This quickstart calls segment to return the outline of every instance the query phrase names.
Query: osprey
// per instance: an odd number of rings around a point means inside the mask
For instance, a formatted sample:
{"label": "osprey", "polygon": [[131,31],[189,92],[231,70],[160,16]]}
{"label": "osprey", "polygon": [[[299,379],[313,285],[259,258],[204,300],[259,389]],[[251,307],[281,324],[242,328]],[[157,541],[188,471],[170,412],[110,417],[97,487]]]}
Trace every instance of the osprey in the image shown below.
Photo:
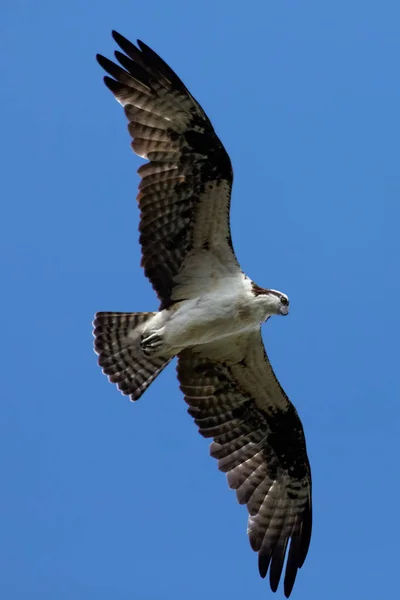
{"label": "osprey", "polygon": [[213,438],[209,453],[217,459],[219,469],[226,473],[229,487],[236,490],[238,503],[248,505],[248,534],[252,549],[257,552],[260,576],[265,577],[268,571],[272,591],[277,590],[289,544],[284,581],[284,594],[290,596],[298,569],[304,564],[310,541],[312,520],[311,476],[302,423],[276,377],[265,352],[260,327],[271,315],[288,315],[289,303],[286,294],[257,286],[241,270],[232,246],[229,219],[230,200],[233,176],[230,159],[205,113],[175,73],[153,50],[138,40],[138,48],[114,31],[113,38],[124,52],[114,52],[120,66],[98,54],[97,60],[110,76],[103,80],[124,109],[134,152],[149,161],[139,168],[140,243],[142,250],[142,266],[161,302],[159,312],[133,313],[98,312],[94,320],[95,349],[102,370],[123,394],[136,401],[174,357],[178,357],[177,374],[190,413],[204,438]]}

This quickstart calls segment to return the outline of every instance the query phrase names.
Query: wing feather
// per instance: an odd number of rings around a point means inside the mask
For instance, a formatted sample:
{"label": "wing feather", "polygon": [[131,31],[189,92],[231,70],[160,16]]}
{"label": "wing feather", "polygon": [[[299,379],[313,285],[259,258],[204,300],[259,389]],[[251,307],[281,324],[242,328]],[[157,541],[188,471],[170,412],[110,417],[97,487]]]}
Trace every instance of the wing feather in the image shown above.
{"label": "wing feather", "polygon": [[106,72],[105,83],[124,108],[135,153],[151,162],[139,168],[138,172],[142,179],[139,188],[138,200],[141,213],[140,229],[140,241],[142,248],[142,265],[161,301],[162,308],[168,307],[172,302],[196,295],[199,285],[204,292],[205,281],[210,282],[214,269],[232,272],[240,271],[232,249],[229,220],[230,197],[233,175],[229,157],[217,136],[207,116],[179,78],[165,62],[145,44],[139,41],[138,48],[118,33],[113,31],[113,37],[125,54],[117,50],[115,55],[119,65],[100,55],[96,58]]}
{"label": "wing feather", "polygon": [[228,355],[222,341],[185,350],[179,355],[178,376],[188,409],[203,436],[215,438],[210,447],[210,454],[217,459],[219,469],[227,474],[229,487],[236,490],[238,503],[246,505],[249,513],[248,532],[251,548],[259,554],[259,572],[263,578],[269,573],[271,590],[275,591],[279,585],[286,553],[289,546],[284,585],[285,596],[290,595],[298,569],[303,565],[309,546],[311,531],[311,475],[302,425],[295,409],[277,381],[265,352],[260,332],[241,334],[242,340],[234,345],[240,349],[235,355]]}

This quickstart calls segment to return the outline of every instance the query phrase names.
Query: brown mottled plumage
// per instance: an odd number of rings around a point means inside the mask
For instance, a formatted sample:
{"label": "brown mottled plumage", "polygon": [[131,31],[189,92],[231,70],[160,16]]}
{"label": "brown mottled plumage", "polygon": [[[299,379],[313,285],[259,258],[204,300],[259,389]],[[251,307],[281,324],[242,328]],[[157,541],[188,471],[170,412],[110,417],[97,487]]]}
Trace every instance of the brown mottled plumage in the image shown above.
{"label": "brown mottled plumage", "polygon": [[203,437],[213,438],[209,453],[218,460],[218,468],[227,474],[228,484],[236,492],[239,503],[246,504],[249,514],[248,531],[251,547],[258,553],[260,574],[264,578],[268,571],[272,590],[277,590],[287,552],[284,593],[290,595],[298,569],[304,564],[310,541],[312,520],[311,476],[302,424],[296,411],[277,380],[264,349],[259,326],[273,314],[288,314],[289,298],[280,292],[258,286],[242,273],[232,248],[229,220],[230,198],[233,176],[230,160],[205,113],[178,77],[163,60],[141,41],[137,47],[114,31],[113,37],[125,53],[114,53],[121,67],[100,55],[96,58],[111,77],[105,77],[105,83],[125,109],[134,152],[149,161],[139,169],[140,242],[142,249],[142,265],[161,302],[160,311],[151,313],[97,313],[94,322],[95,348],[103,371],[122,392],[136,401],[174,356],[178,356],[178,378],[191,414]]}
{"label": "brown mottled plumage", "polygon": [[[140,41],[139,49],[115,31],[112,36],[128,56],[116,51],[116,58],[126,70],[98,54],[98,62],[114,79],[105,76],[105,83],[124,107],[129,122],[128,129],[133,139],[132,148],[140,156],[150,161],[137,170],[142,179],[137,197],[141,213],[140,228],[140,242],[142,246],[142,265],[160,299],[162,308],[170,306],[174,278],[179,272],[186,256],[198,242],[195,238],[196,218],[201,217],[198,206],[202,203],[202,211],[207,211],[207,203],[217,202],[226,215],[226,244],[231,247],[229,225],[229,205],[233,174],[229,157],[215,133],[209,119],[178,77],[157,54]],[[228,192],[221,197],[219,190],[224,186]]]}

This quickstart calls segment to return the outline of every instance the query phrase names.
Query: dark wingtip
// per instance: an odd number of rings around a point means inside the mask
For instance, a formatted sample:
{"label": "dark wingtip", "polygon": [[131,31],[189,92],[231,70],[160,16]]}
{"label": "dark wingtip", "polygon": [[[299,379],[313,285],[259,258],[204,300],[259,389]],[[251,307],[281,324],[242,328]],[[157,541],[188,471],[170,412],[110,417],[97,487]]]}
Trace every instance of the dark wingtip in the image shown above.
{"label": "dark wingtip", "polygon": [[108,72],[109,72],[110,65],[112,65],[112,62],[101,54],[96,54],[96,59],[99,64],[102,68]]}
{"label": "dark wingtip", "polygon": [[269,567],[271,559],[271,553],[267,554],[263,554],[260,552],[258,556],[258,562],[259,572],[260,576],[264,579],[266,577]]}
{"label": "dark wingtip", "polygon": [[288,571],[286,568],[286,574],[285,572],[284,583],[284,594],[286,598],[289,598],[293,589],[296,578],[297,572],[297,567],[294,567]]}
{"label": "dark wingtip", "polygon": [[271,591],[275,593],[277,591],[279,583],[279,579],[278,582],[272,582],[270,579],[270,585]]}
{"label": "dark wingtip", "polygon": [[154,51],[141,40],[138,39],[137,42],[139,48],[142,52],[146,52],[147,51],[151,53],[154,53]]}
{"label": "dark wingtip", "polygon": [[[125,51],[125,47],[130,47],[132,46],[136,48],[133,43],[115,30],[112,30],[112,36],[115,42]],[[137,44],[140,44],[139,40]]]}
{"label": "dark wingtip", "polygon": [[111,78],[112,77],[105,76],[103,79],[104,83],[109,90],[116,96],[118,94],[127,87],[125,86],[119,82]]}
{"label": "dark wingtip", "polygon": [[115,30],[112,30],[111,34],[114,40],[118,42],[118,38],[122,38],[124,37]]}
{"label": "dark wingtip", "polygon": [[311,540],[312,528],[312,511],[311,498],[310,500],[308,510],[303,521],[301,546],[299,552],[298,565],[300,569],[303,565],[307,556]]}
{"label": "dark wingtip", "polygon": [[284,594],[286,598],[289,598],[291,594],[292,588],[291,588],[287,590],[285,588],[284,590]]}

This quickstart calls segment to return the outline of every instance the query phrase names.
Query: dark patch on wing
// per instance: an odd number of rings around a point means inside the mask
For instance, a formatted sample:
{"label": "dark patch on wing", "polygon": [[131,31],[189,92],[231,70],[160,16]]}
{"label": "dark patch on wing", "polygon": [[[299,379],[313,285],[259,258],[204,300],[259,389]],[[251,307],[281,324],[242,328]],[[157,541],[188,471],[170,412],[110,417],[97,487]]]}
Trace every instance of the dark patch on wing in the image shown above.
{"label": "dark patch on wing", "polygon": [[307,476],[308,466],[303,459],[306,451],[303,427],[299,418],[296,409],[290,403],[287,409],[284,413],[280,411],[274,414],[270,415],[268,422],[270,430],[267,441],[273,448],[283,468],[293,477],[300,480]]}
{"label": "dark patch on wing", "polygon": [[306,453],[303,429],[296,410],[290,402],[286,411],[278,411],[269,413],[267,419],[257,407],[254,400],[249,400],[236,407],[232,412],[234,417],[251,424],[255,428],[263,423],[268,432],[262,445],[266,458],[269,459],[271,454],[271,447],[280,466],[284,469],[294,478],[302,480],[307,474],[307,467],[304,461],[304,457]]}
{"label": "dark patch on wing", "polygon": [[[132,148],[136,153],[150,161],[139,169],[141,180],[138,198],[141,215],[139,230],[142,249],[142,265],[161,301],[162,309],[170,305],[175,276],[179,273],[186,257],[193,249],[193,234],[199,202],[209,201],[225,214],[224,228],[217,243],[228,245],[229,253],[233,254],[229,223],[229,209],[230,199],[225,192],[231,188],[233,176],[230,159],[205,113],[176,74],[156,53],[139,40],[138,48],[118,33],[113,31],[113,37],[125,54],[118,51],[114,54],[122,67],[98,54],[98,62],[112,76],[104,79],[107,86],[124,107],[129,123],[129,131],[133,139]],[[202,247],[211,250],[212,242],[205,231]]]}
{"label": "dark patch on wing", "polygon": [[[202,175],[202,182],[205,183],[210,180],[217,179],[221,177],[228,180],[232,179],[233,173],[230,159],[222,144],[216,136],[214,130],[208,130],[203,132],[199,132],[194,130],[190,130],[185,134],[185,138],[193,152],[204,156],[208,156],[208,168],[203,170]],[[202,129],[203,123],[192,123]]]}

